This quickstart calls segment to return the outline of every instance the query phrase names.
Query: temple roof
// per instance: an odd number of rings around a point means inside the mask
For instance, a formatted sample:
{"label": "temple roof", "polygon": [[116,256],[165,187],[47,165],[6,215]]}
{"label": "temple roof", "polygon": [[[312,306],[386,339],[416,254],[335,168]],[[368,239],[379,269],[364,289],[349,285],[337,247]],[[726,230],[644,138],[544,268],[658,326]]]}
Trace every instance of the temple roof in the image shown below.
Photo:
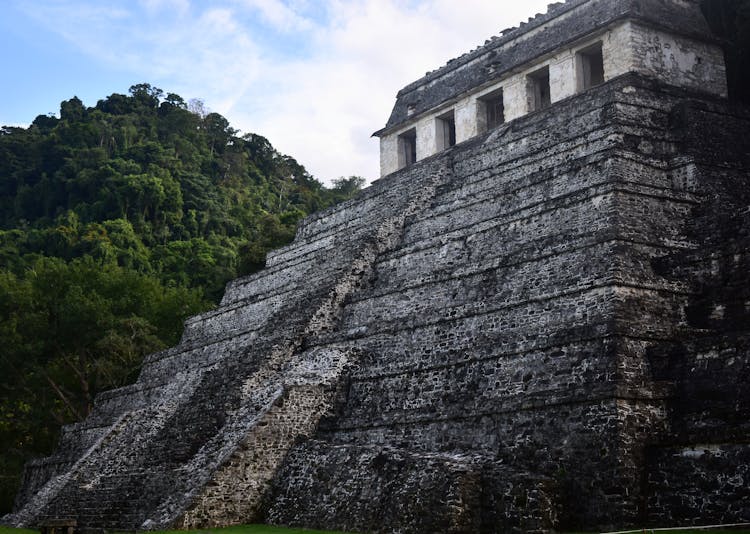
{"label": "temple roof", "polygon": [[378,136],[405,123],[411,118],[451,100],[472,89],[502,78],[512,70],[623,19],[635,20],[659,29],[708,41],[715,41],[701,12],[698,0],[568,0],[564,3],[549,4],[547,13],[537,15],[515,28],[506,29],[477,48],[459,57],[401,89],[386,127],[374,134]]}

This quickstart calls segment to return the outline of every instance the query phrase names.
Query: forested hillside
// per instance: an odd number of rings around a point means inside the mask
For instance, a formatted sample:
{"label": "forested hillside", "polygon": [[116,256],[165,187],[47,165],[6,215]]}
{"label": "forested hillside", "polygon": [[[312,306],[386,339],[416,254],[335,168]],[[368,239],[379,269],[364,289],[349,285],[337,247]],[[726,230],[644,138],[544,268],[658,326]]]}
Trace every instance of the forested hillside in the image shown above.
{"label": "forested hillside", "polygon": [[290,242],[300,218],[354,195],[365,181],[356,177],[337,179],[333,188],[326,188],[292,158],[278,153],[265,138],[252,134],[239,136],[225,118],[147,84],[132,86],[128,95],[114,94],[87,109],[77,97],[61,103],[60,118],[39,115],[28,129],[0,128],[0,438],[0,513],[10,510],[24,461],[51,452],[60,426],[86,417],[97,392],[128,383],[135,379],[142,356],[177,342],[186,316],[208,309],[218,301],[228,280],[263,268],[266,251]]}

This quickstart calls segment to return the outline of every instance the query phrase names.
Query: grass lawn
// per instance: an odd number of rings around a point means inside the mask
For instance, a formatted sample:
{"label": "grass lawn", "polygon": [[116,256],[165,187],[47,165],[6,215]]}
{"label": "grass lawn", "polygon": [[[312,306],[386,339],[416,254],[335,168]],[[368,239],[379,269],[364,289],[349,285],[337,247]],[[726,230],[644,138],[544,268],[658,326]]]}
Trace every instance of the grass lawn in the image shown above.
{"label": "grass lawn", "polygon": [[13,528],[0,525],[0,534],[39,534],[39,531],[35,530],[23,529]]}
{"label": "grass lawn", "polygon": [[0,525],[0,534],[39,534],[39,530],[34,530],[14,528],[4,526]]}
{"label": "grass lawn", "polygon": [[[650,534],[652,533],[657,534],[750,534],[750,530],[744,529],[739,530],[739,529],[730,530],[722,529],[691,529],[669,530],[663,530],[646,528],[641,530],[632,530],[633,534],[639,533]],[[601,531],[593,531],[591,532],[582,532],[574,533],[572,532],[560,534],[597,534]]]}

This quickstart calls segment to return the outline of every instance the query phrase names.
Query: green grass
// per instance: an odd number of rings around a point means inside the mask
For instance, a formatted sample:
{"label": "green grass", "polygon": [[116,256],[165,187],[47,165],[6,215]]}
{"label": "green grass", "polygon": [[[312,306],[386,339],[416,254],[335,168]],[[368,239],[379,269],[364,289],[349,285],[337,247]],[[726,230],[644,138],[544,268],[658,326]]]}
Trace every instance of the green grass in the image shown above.
{"label": "green grass", "polygon": [[0,526],[0,534],[39,534],[39,530],[22,529],[3,526]]}
{"label": "green grass", "polygon": [[[708,529],[684,529],[686,530],[671,531],[667,531],[666,534],[750,534],[750,530],[730,530]],[[651,530],[645,529],[646,534],[650,534]],[[661,534],[658,530],[656,534]]]}
{"label": "green grass", "polygon": [[[655,534],[750,534],[750,530],[702,529],[686,529],[665,531],[656,529],[656,530],[645,528],[647,529],[636,530],[632,530],[633,534],[640,533],[651,534],[652,532]],[[562,534],[598,534],[602,531],[591,531],[587,532],[575,532],[559,533]]]}

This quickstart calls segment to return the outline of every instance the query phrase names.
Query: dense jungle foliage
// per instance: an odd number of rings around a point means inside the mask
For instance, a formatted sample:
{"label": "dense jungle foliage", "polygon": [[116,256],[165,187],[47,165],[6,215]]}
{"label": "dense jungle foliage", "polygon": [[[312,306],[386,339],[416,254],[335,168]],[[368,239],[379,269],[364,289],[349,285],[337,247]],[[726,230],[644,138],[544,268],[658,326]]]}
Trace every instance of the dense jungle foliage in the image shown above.
{"label": "dense jungle foliage", "polygon": [[0,444],[0,513],[9,511],[25,460],[52,452],[60,426],[86,417],[97,392],[133,382],[143,355],[172,345],[180,338],[183,318],[214,306],[228,280],[263,268],[266,251],[290,242],[300,218],[350,197],[365,183],[358,177],[340,178],[328,189],[310,175],[295,159],[278,153],[264,137],[252,134],[240,136],[218,113],[206,113],[199,101],[187,102],[148,84],[131,86],[129,95],[114,94],[87,109],[77,97],[61,103],[60,118],[39,115],[29,128],[0,128]]}

